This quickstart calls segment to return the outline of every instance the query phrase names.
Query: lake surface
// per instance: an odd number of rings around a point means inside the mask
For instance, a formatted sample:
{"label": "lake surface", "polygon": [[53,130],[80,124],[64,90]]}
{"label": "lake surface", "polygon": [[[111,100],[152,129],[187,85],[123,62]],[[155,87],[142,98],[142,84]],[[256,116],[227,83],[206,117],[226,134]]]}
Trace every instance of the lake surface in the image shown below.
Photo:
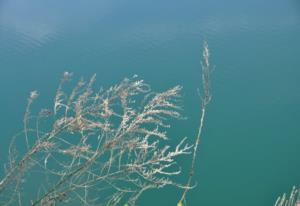
{"label": "lake surface", "polygon": [[[300,70],[300,4],[298,0],[248,1],[229,0],[225,1],[207,0],[169,1],[114,0],[66,1],[30,1],[0,0],[0,128],[1,132],[0,149],[0,164],[3,165],[7,157],[7,149],[11,136],[22,128],[22,121],[28,95],[31,90],[37,89],[41,95],[36,105],[51,105],[61,74],[66,70],[74,73],[75,77],[90,77],[93,73],[97,73],[97,84],[106,87],[117,82],[123,78],[137,74],[156,90],[161,91],[178,84],[184,86],[183,95],[187,120],[179,122],[168,133],[175,141],[184,136],[193,138],[196,133],[199,120],[199,100],[197,89],[201,84],[201,76],[200,64],[203,40],[208,40],[211,54],[211,63],[214,67],[212,75],[212,87],[213,99],[208,108],[205,128],[198,155],[196,174],[197,187],[188,194],[188,206],[255,206],[271,206],[279,194],[290,191],[293,185],[300,186]],[[177,190],[167,189],[147,193],[141,198],[140,205],[174,206],[178,200],[179,194]],[[1,166],[0,174],[4,173]]]}

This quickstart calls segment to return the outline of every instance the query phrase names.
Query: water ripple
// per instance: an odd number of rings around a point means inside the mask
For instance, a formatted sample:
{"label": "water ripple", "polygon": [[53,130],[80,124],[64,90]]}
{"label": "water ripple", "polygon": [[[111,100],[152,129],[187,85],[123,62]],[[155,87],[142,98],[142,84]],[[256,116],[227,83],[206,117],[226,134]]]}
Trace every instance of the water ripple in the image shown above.
{"label": "water ripple", "polygon": [[44,26],[40,25],[34,25],[31,27],[13,27],[10,25],[0,25],[0,42],[2,46],[0,52],[7,55],[11,54],[15,55],[22,54],[33,51],[42,47],[54,41],[61,36],[60,32],[59,32],[54,29],[48,29]]}

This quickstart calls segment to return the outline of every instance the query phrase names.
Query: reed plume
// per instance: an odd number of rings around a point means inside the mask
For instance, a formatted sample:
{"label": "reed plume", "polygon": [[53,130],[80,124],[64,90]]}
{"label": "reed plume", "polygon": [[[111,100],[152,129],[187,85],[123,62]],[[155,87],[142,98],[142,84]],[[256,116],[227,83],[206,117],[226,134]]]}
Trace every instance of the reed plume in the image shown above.
{"label": "reed plume", "polygon": [[[150,189],[160,188],[170,185],[182,188],[187,187],[174,181],[172,177],[181,173],[181,169],[175,160],[178,156],[191,154],[192,145],[186,144],[186,138],[182,139],[174,148],[169,145],[166,129],[171,126],[167,123],[170,118],[180,119],[182,110],[180,96],[181,86],[176,86],[164,92],[153,92],[148,84],[136,78],[126,79],[108,89],[95,91],[92,87],[97,75],[95,75],[87,82],[80,80],[70,93],[64,91],[64,85],[71,79],[71,73],[65,71],[58,88],[54,100],[53,109],[42,109],[37,115],[31,114],[31,106],[38,95],[36,91],[32,92],[28,100],[28,104],[24,118],[24,130],[15,137],[9,150],[9,161],[5,175],[0,182],[0,205],[39,205],[48,206],[63,203],[74,204],[79,202],[83,205],[112,205],[123,204],[134,205],[141,194]],[[41,185],[36,192],[35,198],[29,203],[23,200],[25,195],[22,191],[23,179],[30,175],[32,171],[42,172]],[[16,155],[15,142],[23,139],[25,143],[25,153]]]}
{"label": "reed plume", "polygon": [[[197,150],[202,132],[206,108],[211,98],[209,88],[209,54],[207,42],[204,46],[202,66],[202,78],[204,91],[202,102],[200,124],[198,134],[193,145],[187,144],[187,137],[180,139],[174,147],[170,144],[167,130],[170,126],[169,119],[182,119],[181,86],[176,86],[164,92],[154,92],[149,85],[135,76],[131,78],[126,78],[119,83],[107,89],[94,90],[95,74],[86,82],[81,78],[71,91],[67,89],[73,73],[65,72],[62,77],[55,95],[52,108],[41,109],[36,115],[31,108],[38,96],[38,92],[34,91],[30,93],[23,122],[25,129],[12,138],[12,142],[9,148],[9,159],[4,176],[0,180],[0,205],[22,205],[43,206],[66,205],[104,205],[108,206],[123,205],[133,206],[144,192],[151,189],[157,189],[170,185],[184,190],[181,201],[183,201],[188,190],[192,188],[192,179],[196,162]],[[183,184],[174,180],[176,176],[182,174],[182,169],[177,162],[177,158],[184,155],[191,155],[191,166],[187,184]],[[40,186],[32,185],[31,192],[35,192],[29,200],[23,190],[25,180],[35,174],[39,174],[35,177]],[[22,149],[16,149],[22,145]]]}
{"label": "reed plume", "polygon": [[202,59],[201,66],[202,64],[202,86],[203,94],[201,95],[202,101],[201,108],[200,121],[198,129],[197,136],[195,137],[193,149],[192,154],[190,171],[189,172],[188,180],[181,197],[177,205],[180,206],[187,205],[186,202],[186,197],[187,193],[192,187],[192,179],[194,175],[195,171],[198,147],[200,143],[201,138],[203,131],[204,122],[206,113],[207,106],[211,100],[212,96],[211,97],[210,86],[210,70],[209,57],[210,55],[208,46],[207,42],[204,42],[203,48]]}
{"label": "reed plume", "polygon": [[278,197],[274,205],[275,206],[300,206],[300,190],[295,187],[293,187],[291,192],[290,195],[285,194],[285,193],[281,196]]}

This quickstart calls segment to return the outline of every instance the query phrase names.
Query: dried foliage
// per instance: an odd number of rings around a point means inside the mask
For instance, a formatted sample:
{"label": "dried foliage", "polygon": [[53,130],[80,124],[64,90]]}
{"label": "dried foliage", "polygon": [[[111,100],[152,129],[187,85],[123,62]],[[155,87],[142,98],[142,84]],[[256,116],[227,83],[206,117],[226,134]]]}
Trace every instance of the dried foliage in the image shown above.
{"label": "dried foliage", "polygon": [[278,197],[274,206],[300,206],[300,190],[295,188],[294,186],[289,196],[287,194],[283,194],[283,195]]}
{"label": "dried foliage", "polygon": [[[43,109],[36,115],[31,108],[39,93],[35,91],[30,93],[24,117],[24,130],[14,137],[9,149],[9,161],[7,165],[5,174],[0,180],[0,205],[30,205],[34,206],[75,205],[104,205],[108,206],[119,205],[135,205],[141,194],[150,189],[162,188],[169,185],[182,188],[184,192],[179,205],[183,201],[188,190],[192,188],[191,183],[195,165],[196,155],[204,120],[206,105],[210,102],[209,83],[209,54],[207,45],[205,42],[203,56],[203,86],[204,90],[201,120],[198,134],[193,145],[186,143],[187,138],[182,138],[175,147],[170,144],[166,131],[170,127],[169,120],[173,118],[182,119],[182,110],[180,92],[182,87],[176,86],[164,92],[157,93],[152,91],[149,85],[135,76],[129,79],[125,79],[118,84],[107,89],[94,90],[95,75],[86,83],[82,78],[70,92],[67,85],[73,74],[65,72],[58,87],[54,100],[53,109]],[[177,156],[192,155],[192,163],[187,184],[181,184],[175,181],[173,177],[182,173],[181,169],[177,162]],[[36,193],[27,198],[23,190],[26,186],[25,182],[32,177],[36,180],[31,185],[30,191]]]}
{"label": "dried foliage", "polygon": [[[70,93],[64,91],[64,85],[71,79],[71,73],[65,72],[62,78],[55,96],[53,109],[43,109],[36,115],[31,114],[31,106],[39,94],[35,91],[31,92],[24,118],[24,131],[16,136],[9,150],[9,162],[6,169],[6,173],[0,182],[0,205],[36,205],[51,206],[60,203],[66,203],[71,205],[79,201],[83,205],[114,205],[123,204],[134,205],[141,194],[147,190],[155,188],[160,188],[170,185],[182,188],[187,187],[172,180],[172,177],[181,173],[181,168],[177,165],[176,156],[191,154],[192,145],[187,145],[185,137],[173,148],[169,145],[166,129],[170,118],[181,119],[180,93],[181,87],[177,86],[164,92],[158,93],[153,92],[148,84],[135,78],[125,79],[118,84],[106,90],[93,91],[93,84],[96,78],[95,74],[88,82],[80,80]],[[25,201],[22,189],[24,178],[36,171],[40,174],[40,185],[35,198],[29,203]],[[25,153],[17,155],[16,142],[21,139],[26,141]],[[44,125],[51,125],[47,131],[41,130],[48,127]]]}

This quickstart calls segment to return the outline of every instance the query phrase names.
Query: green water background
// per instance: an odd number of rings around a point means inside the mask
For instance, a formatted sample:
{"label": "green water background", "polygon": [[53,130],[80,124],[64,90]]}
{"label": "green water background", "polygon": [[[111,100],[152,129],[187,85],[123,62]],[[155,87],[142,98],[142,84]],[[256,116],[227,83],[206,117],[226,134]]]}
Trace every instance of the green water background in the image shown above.
{"label": "green water background", "polygon": [[[184,136],[193,137],[196,133],[199,117],[199,100],[196,89],[200,86],[200,59],[203,40],[208,40],[211,53],[211,63],[215,66],[212,76],[213,100],[209,106],[204,133],[199,151],[196,178],[198,186],[188,194],[189,206],[213,206],[224,205],[263,206],[272,205],[279,194],[289,191],[294,184],[300,186],[300,128],[299,124],[300,112],[300,4],[298,0],[248,1],[186,0],[145,1],[137,0],[44,1],[32,0],[27,1],[1,0],[0,5],[0,142],[0,165],[6,161],[10,137],[22,127],[22,120],[29,91],[37,88],[41,95],[35,106],[50,106],[61,74],[67,70],[73,72],[76,77],[83,76],[87,78],[96,72],[98,76],[97,85],[108,86],[117,82],[123,78],[137,74],[151,84],[155,90],[164,90],[178,84],[183,85],[186,121],[176,123],[169,133],[175,141]],[[178,190],[168,189],[149,192],[142,197],[140,205],[174,206],[179,198]],[[1,166],[0,174],[4,173]]]}

